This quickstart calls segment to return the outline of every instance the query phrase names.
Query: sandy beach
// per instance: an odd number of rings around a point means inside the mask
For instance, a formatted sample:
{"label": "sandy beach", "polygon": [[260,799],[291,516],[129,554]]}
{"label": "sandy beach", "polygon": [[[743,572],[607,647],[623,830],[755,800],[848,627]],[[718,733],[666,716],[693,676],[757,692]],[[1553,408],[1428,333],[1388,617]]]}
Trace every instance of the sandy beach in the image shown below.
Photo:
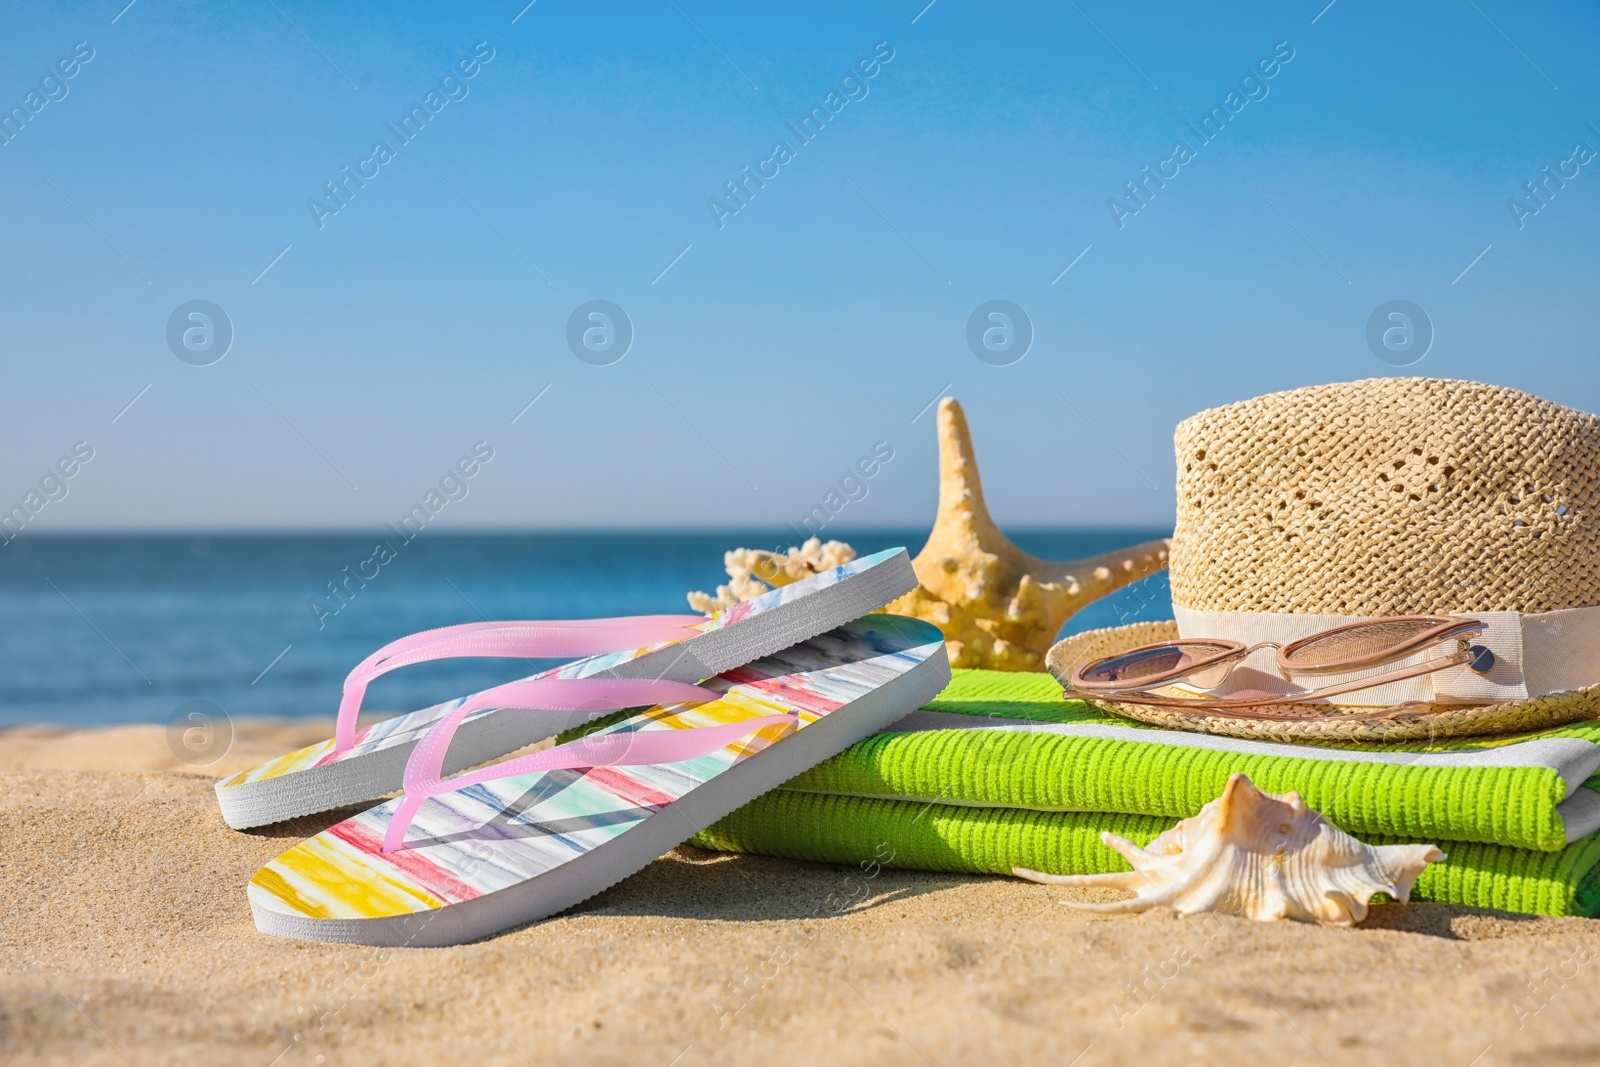
{"label": "sandy beach", "polygon": [[287,941],[254,930],[242,888],[255,869],[289,843],[336,821],[332,814],[247,834],[226,829],[214,807],[212,779],[327,734],[328,721],[242,720],[227,757],[199,770],[176,760],[157,725],[78,731],[24,728],[0,732],[0,1057],[9,1064],[275,1064],[445,1062],[693,1067],[696,1063],[894,1064],[1421,1063],[1438,1064],[1589,1063],[1600,1059],[1600,1026],[1579,983],[1600,949],[1600,922],[1528,917],[1433,905],[1380,905],[1357,930],[1149,914],[1135,917],[1082,916],[1058,905],[1070,891],[999,879],[882,869],[874,878],[854,869],[680,849],[568,914],[466,947],[387,951]]}

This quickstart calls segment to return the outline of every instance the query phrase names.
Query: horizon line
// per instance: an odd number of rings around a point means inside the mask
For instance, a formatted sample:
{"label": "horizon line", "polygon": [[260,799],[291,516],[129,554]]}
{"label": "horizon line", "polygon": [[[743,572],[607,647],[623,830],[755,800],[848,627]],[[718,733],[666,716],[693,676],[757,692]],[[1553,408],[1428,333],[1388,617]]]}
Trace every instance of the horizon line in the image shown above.
{"label": "horizon line", "polygon": [[[383,526],[194,527],[115,527],[66,529],[50,531],[27,531],[0,543],[0,548],[18,541],[97,537],[347,537],[381,535],[392,530]],[[735,533],[742,534],[777,532],[784,529],[779,525],[670,525],[634,526],[600,524],[583,526],[482,526],[425,531],[429,537],[520,536],[609,534],[641,536],[653,534],[670,535]],[[1069,524],[1021,524],[1008,527],[1008,533],[1159,531],[1170,530],[1171,524],[1127,522],[1099,523],[1090,522]],[[883,524],[845,528],[806,535],[821,537],[824,541],[883,534],[930,533],[932,526]]]}

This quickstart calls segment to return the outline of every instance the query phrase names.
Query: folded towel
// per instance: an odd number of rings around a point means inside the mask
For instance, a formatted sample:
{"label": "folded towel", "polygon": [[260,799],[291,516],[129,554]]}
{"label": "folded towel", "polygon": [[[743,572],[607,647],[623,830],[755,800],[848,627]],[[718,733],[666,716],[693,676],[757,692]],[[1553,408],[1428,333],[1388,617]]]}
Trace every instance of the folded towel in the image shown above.
{"label": "folded towel", "polygon": [[1600,723],[1578,723],[1530,734],[1506,737],[1442,739],[1435,743],[1346,746],[1271,743],[1209,736],[1130,723],[1078,701],[1063,701],[1059,684],[1047,674],[957,670],[949,687],[924,710],[785,784],[785,790],[1056,812],[1101,812],[1161,816],[1169,823],[1196,814],[1240,770],[1268,792],[1299,791],[1307,803],[1349,833],[1489,843],[1553,852],[1600,830],[1600,794],[1583,786],[1600,766]]}
{"label": "folded towel", "polygon": [[[706,848],[843,864],[879,863],[885,866],[968,873],[1009,874],[1015,866],[1065,875],[1129,870],[1123,858],[1101,843],[1099,833],[1110,830],[1143,846],[1171,825],[1168,819],[1143,815],[1045,812],[793,792],[781,789],[762,796],[695,837],[693,842]],[[1536,914],[1593,916],[1600,912],[1600,832],[1551,853],[1468,842],[1438,842],[1448,859],[1429,865],[1416,882],[1410,899]],[[1395,837],[1363,835],[1371,843],[1400,843]]]}
{"label": "folded towel", "polygon": [[957,670],[950,686],[924,709],[737,811],[696,838],[705,847],[834,862],[876,861],[887,865],[950,871],[1005,873],[1018,866],[1054,873],[1083,874],[1127,870],[1127,863],[1098,840],[1106,829],[1143,844],[1219,795],[1232,772],[1243,771],[1268,792],[1295,791],[1342,829],[1373,844],[1423,840],[1438,844],[1450,858],[1427,868],[1412,898],[1532,913],[1593,915],[1600,910],[1600,765],[1600,723],[1580,723],[1519,736],[1353,746],[1266,743],[1173,731],[1129,722],[1077,701],[1062,701],[1060,686],[1049,675]]}

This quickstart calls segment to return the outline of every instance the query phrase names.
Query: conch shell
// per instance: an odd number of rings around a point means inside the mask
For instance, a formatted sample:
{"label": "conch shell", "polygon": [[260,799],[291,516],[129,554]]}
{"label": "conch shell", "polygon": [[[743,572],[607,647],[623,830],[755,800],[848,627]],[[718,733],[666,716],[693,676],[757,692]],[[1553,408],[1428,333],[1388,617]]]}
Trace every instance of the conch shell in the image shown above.
{"label": "conch shell", "polygon": [[1270,794],[1259,790],[1244,773],[1232,774],[1221,796],[1155,839],[1146,850],[1110,832],[1101,835],[1104,843],[1124,856],[1133,867],[1132,872],[1079,876],[1056,876],[1018,868],[1012,873],[1025,879],[1053,885],[1126,889],[1136,894],[1132,899],[1104,904],[1061,902],[1078,910],[1111,913],[1139,912],[1162,905],[1182,914],[1219,911],[1263,921],[1286,919],[1350,927],[1365,918],[1371,896],[1381,892],[1403,903],[1426,864],[1447,858],[1436,846],[1425,844],[1369,846],[1347,835],[1305,804],[1298,793]]}
{"label": "conch shell", "polygon": [[1158,540],[1080,560],[1061,562],[1044,561],[1022,552],[999,530],[987,511],[968,427],[960,405],[952,398],[944,398],[938,408],[940,483],[937,513],[930,537],[913,563],[920,587],[886,607],[887,612],[915,616],[936,625],[945,636],[952,666],[1017,671],[1042,671],[1046,653],[1066,619],[1089,603],[1166,567],[1170,541]]}

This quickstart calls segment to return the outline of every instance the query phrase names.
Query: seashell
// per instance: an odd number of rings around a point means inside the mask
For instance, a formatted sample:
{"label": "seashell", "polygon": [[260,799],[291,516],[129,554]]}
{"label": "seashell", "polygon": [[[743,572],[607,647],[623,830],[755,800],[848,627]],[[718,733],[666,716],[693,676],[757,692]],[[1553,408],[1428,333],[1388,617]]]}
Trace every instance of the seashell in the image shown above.
{"label": "seashell", "polygon": [[1447,858],[1436,846],[1425,844],[1370,846],[1344,833],[1304,803],[1298,793],[1270,794],[1258,789],[1244,773],[1233,774],[1220,797],[1165,832],[1144,849],[1110,832],[1101,835],[1104,843],[1126,857],[1134,871],[1082,876],[1058,876],[1017,868],[1016,876],[1050,885],[1120,888],[1135,893],[1131,899],[1104,904],[1061,902],[1077,910],[1110,913],[1141,912],[1161,905],[1183,914],[1222,912],[1264,921],[1286,919],[1350,927],[1365,918],[1372,895],[1382,892],[1403,903],[1426,864]]}
{"label": "seashell", "polygon": [[944,633],[952,666],[1017,671],[1042,671],[1046,653],[1065,620],[1089,603],[1166,567],[1170,541],[1162,539],[1076,561],[1050,562],[1022,552],[1000,530],[987,511],[970,435],[963,411],[954,398],[942,399],[937,413],[940,466],[940,486],[936,518],[926,545],[912,562],[921,586],[884,609],[919,618],[935,625]]}

